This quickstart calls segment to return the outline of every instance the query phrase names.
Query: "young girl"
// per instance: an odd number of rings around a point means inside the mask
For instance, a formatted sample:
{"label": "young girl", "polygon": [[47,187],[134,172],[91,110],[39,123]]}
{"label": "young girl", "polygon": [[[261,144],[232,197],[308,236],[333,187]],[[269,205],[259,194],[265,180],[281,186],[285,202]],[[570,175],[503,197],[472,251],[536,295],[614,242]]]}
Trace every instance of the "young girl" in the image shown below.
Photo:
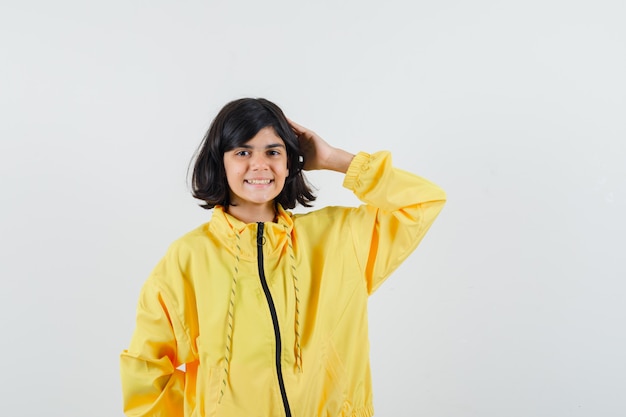
{"label": "young girl", "polygon": [[[203,207],[214,210],[210,221],[175,241],[147,280],[140,294],[135,331],[128,349],[121,354],[121,371],[125,413],[129,416],[191,416],[258,417],[373,416],[366,300],[416,247],[444,205],[446,194],[433,183],[392,166],[389,152],[351,154],[328,144],[313,132],[289,120],[275,104],[263,99],[240,99],[227,104],[213,121],[196,156],[192,179],[193,196],[204,201]],[[344,173],[343,185],[365,203],[358,208],[328,207],[302,215],[285,211],[299,204],[307,207],[315,199],[301,170],[327,169]]]}

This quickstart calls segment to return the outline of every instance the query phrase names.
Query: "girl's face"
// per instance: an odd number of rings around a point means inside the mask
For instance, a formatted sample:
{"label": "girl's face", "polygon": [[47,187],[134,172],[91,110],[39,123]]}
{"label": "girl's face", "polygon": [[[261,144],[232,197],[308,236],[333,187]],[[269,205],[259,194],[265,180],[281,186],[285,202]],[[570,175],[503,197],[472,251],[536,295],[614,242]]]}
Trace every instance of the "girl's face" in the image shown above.
{"label": "girl's face", "polygon": [[[288,159],[286,148],[283,140],[277,135],[272,127],[264,127],[254,137],[242,145],[224,153],[224,166],[230,191],[231,205],[229,212],[243,220],[247,217],[246,213],[251,214],[264,213],[272,219],[274,215],[274,199],[282,192],[288,173],[287,163]],[[258,221],[266,221],[266,219],[259,219]]]}

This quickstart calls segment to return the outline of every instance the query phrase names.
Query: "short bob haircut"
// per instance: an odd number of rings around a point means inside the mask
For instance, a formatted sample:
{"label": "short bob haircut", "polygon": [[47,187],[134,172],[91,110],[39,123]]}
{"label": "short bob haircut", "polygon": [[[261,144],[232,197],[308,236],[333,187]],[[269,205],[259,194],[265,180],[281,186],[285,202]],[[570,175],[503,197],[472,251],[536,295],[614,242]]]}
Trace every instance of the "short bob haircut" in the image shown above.
{"label": "short bob haircut", "polygon": [[193,169],[191,180],[192,196],[205,202],[200,206],[210,210],[217,205],[230,206],[230,189],[227,182],[223,159],[224,153],[233,149],[249,141],[263,128],[272,127],[277,135],[282,139],[286,147],[289,173],[282,191],[273,202],[287,209],[293,209],[297,203],[308,208],[316,198],[302,172],[303,158],[298,139],[289,124],[283,112],[277,105],[263,98],[242,98],[226,104],[220,111],[211,124],[192,160]]}

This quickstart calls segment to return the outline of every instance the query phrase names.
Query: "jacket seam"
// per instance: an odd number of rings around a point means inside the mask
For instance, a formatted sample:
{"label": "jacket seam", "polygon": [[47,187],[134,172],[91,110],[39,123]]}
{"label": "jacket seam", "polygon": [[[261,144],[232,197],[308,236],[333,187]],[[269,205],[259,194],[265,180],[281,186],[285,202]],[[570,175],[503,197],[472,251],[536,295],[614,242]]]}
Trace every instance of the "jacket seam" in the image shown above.
{"label": "jacket seam", "polygon": [[[191,338],[188,332],[189,332],[188,328],[184,324],[184,322],[179,315],[177,307],[177,304],[172,301],[176,298],[168,292],[166,287],[162,286],[160,283],[156,282],[154,284],[157,289],[161,294],[166,304],[168,314],[171,320],[176,320],[176,323],[179,328],[182,329],[182,333],[185,338],[184,342],[192,349],[190,349],[197,357],[197,353],[191,342]],[[176,343],[176,358],[178,362],[178,343]],[[176,333],[176,327],[173,328],[175,335]]]}

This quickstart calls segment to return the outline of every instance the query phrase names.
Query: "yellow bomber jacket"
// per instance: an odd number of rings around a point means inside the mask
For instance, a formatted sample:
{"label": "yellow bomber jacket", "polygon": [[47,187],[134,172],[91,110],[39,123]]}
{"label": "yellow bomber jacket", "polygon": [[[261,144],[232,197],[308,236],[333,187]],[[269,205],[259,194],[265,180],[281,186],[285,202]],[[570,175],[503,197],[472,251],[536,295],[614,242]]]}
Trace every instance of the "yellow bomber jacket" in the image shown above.
{"label": "yellow bomber jacket", "polygon": [[365,203],[357,208],[327,207],[305,214],[293,214],[280,208],[275,222],[246,224],[227,214],[222,207],[215,207],[210,221],[175,241],[143,285],[137,310],[136,327],[129,346],[121,355],[121,372],[124,407],[127,416],[195,417],[344,416],[373,416],[367,316],[367,298],[417,246],[442,208],[446,198],[444,191],[429,181],[392,166],[389,151],[370,155],[362,152],[355,156],[344,178],[344,185]]}

